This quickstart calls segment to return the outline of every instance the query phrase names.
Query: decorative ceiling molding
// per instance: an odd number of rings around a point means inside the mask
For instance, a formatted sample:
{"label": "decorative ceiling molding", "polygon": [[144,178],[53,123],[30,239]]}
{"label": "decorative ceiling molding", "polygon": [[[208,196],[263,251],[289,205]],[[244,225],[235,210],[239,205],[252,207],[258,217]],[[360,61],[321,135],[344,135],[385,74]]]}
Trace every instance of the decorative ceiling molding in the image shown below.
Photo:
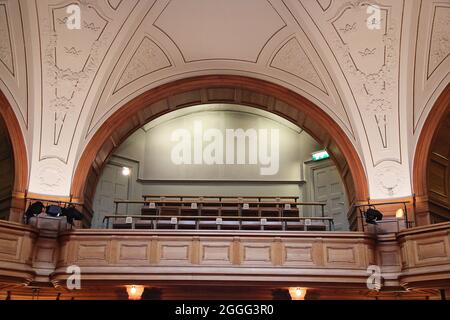
{"label": "decorative ceiling molding", "polygon": [[10,72],[13,78],[15,76],[14,67],[14,58],[11,40],[11,36],[10,27],[6,3],[0,3],[0,61],[6,68]]}
{"label": "decorative ceiling molding", "polygon": [[72,138],[75,130],[76,120],[79,116],[86,94],[99,67],[99,63],[111,39],[111,35],[104,32],[111,21],[107,18],[102,16],[96,8],[89,4],[80,4],[80,10],[83,14],[81,23],[83,32],[69,29],[66,24],[68,14],[66,10],[68,4],[58,6],[49,6],[49,15],[45,15],[45,8],[38,9],[38,16],[44,21],[48,18],[50,22],[48,26],[44,26],[41,30],[43,55],[42,68],[44,82],[43,87],[43,95],[42,114],[47,116],[42,116],[40,152],[40,160],[52,158],[58,159],[66,164]]}
{"label": "decorative ceiling molding", "polygon": [[109,5],[113,10],[117,10],[118,6],[119,7],[123,0],[107,0]]}
{"label": "decorative ceiling molding", "polygon": [[325,94],[328,95],[327,91],[320,76],[309,58],[304,51],[296,37],[291,37],[280,47],[270,61],[270,67],[278,69],[291,74],[314,86]]}
{"label": "decorative ceiling molding", "polygon": [[27,54],[25,44],[24,26],[20,1],[15,0],[9,1],[0,1],[0,85],[10,101],[14,109],[18,111],[18,117],[26,129],[28,129],[29,111],[28,75]]}
{"label": "decorative ceiling molding", "polygon": [[280,31],[288,25],[268,0],[219,0],[215,1],[201,0],[190,2],[183,0],[170,0],[157,18],[153,24],[173,42],[182,56],[185,63],[212,60],[229,60],[256,63],[262,51],[268,42]]}
{"label": "decorative ceiling molding", "polygon": [[129,61],[120,78],[114,90],[113,94],[124,87],[133,83],[134,81],[152,73],[163,69],[172,67],[173,65],[166,53],[161,49],[162,48],[146,35],[142,40]]}
{"label": "decorative ceiling molding", "polygon": [[318,4],[319,4],[323,11],[327,11],[330,7],[331,6],[333,1],[331,0],[316,0]]}
{"label": "decorative ceiling molding", "polygon": [[[435,100],[450,79],[450,0],[425,0],[419,1],[378,0],[381,9],[380,30],[367,28],[367,8],[375,4],[368,0],[194,0],[162,0],[158,1],[136,0],[33,0],[0,0],[0,87],[13,108],[26,135],[28,150],[34,150],[30,177],[32,189],[36,190],[47,183],[47,190],[67,190],[71,178],[40,183],[40,174],[50,162],[64,172],[72,170],[85,145],[103,123],[120,107],[145,91],[177,80],[203,75],[239,75],[269,81],[303,96],[321,108],[339,124],[355,145],[365,163],[373,194],[388,196],[389,190],[377,183],[376,177],[386,164],[404,176],[413,148],[404,148],[409,142],[408,134],[401,131],[406,126],[414,130],[413,140],[418,137],[421,127]],[[82,10],[81,30],[75,31],[66,29],[67,14],[66,9],[69,4],[79,4]],[[395,196],[405,194],[398,188],[393,188]],[[402,119],[399,114],[410,114],[408,120]],[[415,84],[400,83],[401,79],[411,81]],[[407,184],[407,176],[401,184]]]}
{"label": "decorative ceiling molding", "polygon": [[449,32],[450,28],[450,2],[446,5],[442,3],[439,5],[435,5],[434,7],[432,27],[430,33],[429,51],[427,69],[427,79],[429,79],[437,68],[449,57],[450,53],[450,36]]}
{"label": "decorative ceiling molding", "polygon": [[[200,61],[185,63],[178,49],[166,35],[154,26],[154,21],[158,18],[170,2],[158,3],[146,17],[136,33],[130,38],[130,42],[125,47],[116,64],[108,77],[108,83],[102,88],[100,97],[95,104],[95,110],[91,118],[89,127],[86,131],[86,138],[116,109],[140,93],[170,81],[206,74],[236,74],[250,76],[280,83],[312,100],[328,112],[346,131],[351,138],[355,140],[353,127],[343,102],[332,78],[313,44],[299,27],[282,2],[274,2],[272,4],[288,26],[274,36],[264,48],[257,63],[249,63],[245,61],[208,59]],[[154,73],[137,78],[131,83],[117,90],[119,79],[128,62],[127,58],[134,54],[135,50],[142,38],[144,33],[149,36],[164,52],[170,61],[173,56],[173,67],[160,69]],[[294,37],[302,44],[302,48],[308,59],[301,61],[301,65],[310,63],[320,77],[319,89],[310,83],[311,79],[302,79],[294,74],[271,67],[270,64],[275,54],[289,38]],[[295,59],[295,55],[289,58]]]}
{"label": "decorative ceiling molding", "polygon": [[[418,129],[424,121],[434,102],[440,93],[445,87],[449,81],[450,73],[450,1],[425,1],[421,0],[418,10],[415,53],[414,58],[414,77],[413,100],[413,134],[418,137]],[[426,42],[426,46],[420,45]]]}
{"label": "decorative ceiling molding", "polygon": [[41,118],[41,131],[39,147],[40,161],[47,159],[59,159],[62,163],[67,164],[74,138],[74,134],[88,95],[94,80],[113,42],[129,16],[136,6],[137,2],[122,10],[116,11],[116,20],[103,15],[102,7],[86,2],[80,3],[81,17],[81,30],[72,30],[66,27],[67,15],[66,8],[70,3],[46,6],[37,0],[36,10],[41,25],[40,34],[41,38],[43,91],[41,114],[46,115]]}
{"label": "decorative ceiling molding", "polygon": [[380,6],[381,11],[379,24],[379,28],[369,28],[367,24],[368,18],[367,7],[371,5],[364,1],[346,2],[332,12],[327,11],[327,15],[320,15],[316,12],[322,9],[315,7],[310,1],[299,1],[316,25],[334,56],[349,86],[360,116],[369,148],[373,168],[384,161],[391,161],[402,163],[402,156],[399,129],[399,81],[401,48],[400,48],[403,19],[404,2],[391,1],[392,6]]}

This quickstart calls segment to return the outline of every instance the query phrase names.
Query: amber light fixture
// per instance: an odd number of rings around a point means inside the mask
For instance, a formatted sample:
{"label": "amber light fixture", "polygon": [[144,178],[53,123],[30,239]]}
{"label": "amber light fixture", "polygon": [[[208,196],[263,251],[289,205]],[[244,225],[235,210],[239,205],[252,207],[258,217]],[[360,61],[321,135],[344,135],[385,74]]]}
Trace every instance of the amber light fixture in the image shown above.
{"label": "amber light fixture", "polygon": [[396,218],[400,219],[404,217],[404,210],[401,208],[399,208],[396,212]]}
{"label": "amber light fixture", "polygon": [[304,300],[307,290],[306,288],[295,287],[291,287],[290,289],[289,287],[289,292],[292,300]]}
{"label": "amber light fixture", "polygon": [[128,299],[131,300],[140,300],[142,296],[144,290],[144,286],[140,285],[127,285],[126,287],[128,295]]}

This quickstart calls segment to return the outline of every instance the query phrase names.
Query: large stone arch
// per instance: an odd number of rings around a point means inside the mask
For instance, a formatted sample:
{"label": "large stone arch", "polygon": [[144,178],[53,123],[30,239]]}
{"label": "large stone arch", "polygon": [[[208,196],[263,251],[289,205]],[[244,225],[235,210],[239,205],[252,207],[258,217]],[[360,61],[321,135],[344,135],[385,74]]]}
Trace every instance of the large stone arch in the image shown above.
{"label": "large stone arch", "polygon": [[[416,200],[416,222],[419,226],[431,223],[430,210],[429,187],[429,180],[431,156],[433,150],[436,145],[446,143],[442,141],[437,141],[440,139],[439,130],[450,115],[450,85],[449,83],[440,95],[429,113],[427,118],[420,133],[414,156],[413,169],[413,188]],[[447,170],[450,170],[450,164]],[[450,161],[447,157],[447,162]],[[446,147],[450,149],[449,145]]]}
{"label": "large stone arch", "polygon": [[179,108],[208,103],[234,103],[259,108],[276,114],[296,124],[310,134],[329,151],[342,176],[350,203],[368,199],[368,186],[365,171],[358,154],[350,140],[345,133],[334,120],[321,109],[305,98],[281,86],[265,81],[242,76],[222,75],[202,76],[180,80],[157,87],[144,93],[125,104],[105,121],[91,139],[85,148],[77,164],[72,182],[71,195],[75,201],[84,202],[88,220],[96,185],[102,169],[108,158],[121,143],[136,130],[146,123],[164,114]]}
{"label": "large stone arch", "polygon": [[0,115],[5,126],[11,143],[13,156],[14,168],[14,179],[11,202],[10,219],[8,220],[19,222],[21,221],[25,206],[25,196],[28,183],[28,164],[26,147],[25,142],[20,125],[12,108],[4,94],[0,91]]}

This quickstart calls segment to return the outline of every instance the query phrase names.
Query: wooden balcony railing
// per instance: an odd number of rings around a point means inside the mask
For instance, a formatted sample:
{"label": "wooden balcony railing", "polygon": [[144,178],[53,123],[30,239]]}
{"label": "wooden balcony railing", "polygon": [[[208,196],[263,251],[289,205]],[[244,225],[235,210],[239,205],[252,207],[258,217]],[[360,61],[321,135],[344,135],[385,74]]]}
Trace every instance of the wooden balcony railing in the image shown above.
{"label": "wooden balcony railing", "polygon": [[[228,216],[189,216],[185,215],[173,216],[165,216],[157,215],[153,216],[131,215],[107,215],[103,218],[107,228],[120,229],[193,229],[198,230],[202,229],[231,230],[279,230],[328,231],[334,231],[334,223],[333,218],[329,217],[258,217]],[[111,225],[110,221],[114,222]]]}
{"label": "wooden balcony railing", "polygon": [[232,284],[241,283],[279,284],[285,286],[327,286],[341,289],[346,287],[367,289],[367,279],[370,274],[368,266],[378,265],[381,269],[383,290],[430,288],[441,288],[450,286],[450,222],[420,227],[415,227],[395,233],[381,235],[358,232],[300,232],[282,231],[264,232],[248,230],[243,232],[206,230],[131,230],[79,229],[60,231],[58,219],[43,217],[44,223],[39,223],[34,227],[0,220],[0,283],[17,286],[35,282],[64,286],[73,273],[67,271],[69,266],[78,265],[82,271],[83,286],[113,286],[132,283],[165,284],[179,281],[192,283],[208,281]]}
{"label": "wooden balcony railing", "polygon": [[[324,208],[326,204],[321,202],[309,202],[283,201],[279,198],[273,202],[274,197],[259,197],[267,199],[255,201],[249,198],[224,197],[210,197],[206,201],[203,197],[184,200],[192,196],[171,196],[181,198],[176,200],[171,199],[162,199],[158,196],[144,196],[146,200],[142,201],[132,200],[115,200],[116,212],[112,215],[105,215],[104,221],[106,228],[137,229],[188,229],[265,230],[297,230],[334,231],[334,225],[333,217],[325,217]],[[142,204],[141,215],[131,215],[118,213],[120,204]],[[319,206],[321,210],[321,217],[301,217],[298,206]],[[157,199],[148,199],[151,197],[157,197]]]}

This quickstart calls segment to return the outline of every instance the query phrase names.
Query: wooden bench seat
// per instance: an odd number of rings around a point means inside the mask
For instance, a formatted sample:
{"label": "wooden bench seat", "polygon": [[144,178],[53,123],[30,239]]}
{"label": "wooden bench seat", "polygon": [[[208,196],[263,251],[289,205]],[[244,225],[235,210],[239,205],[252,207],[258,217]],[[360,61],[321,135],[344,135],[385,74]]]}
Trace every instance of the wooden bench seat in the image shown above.
{"label": "wooden bench seat", "polygon": [[137,220],[135,223],[135,228],[138,229],[153,229],[154,227],[153,220]]}
{"label": "wooden bench seat", "polygon": [[113,224],[113,228],[116,229],[131,229],[132,227],[132,223],[126,223],[126,219],[122,218],[116,218],[118,219],[114,219]]}

